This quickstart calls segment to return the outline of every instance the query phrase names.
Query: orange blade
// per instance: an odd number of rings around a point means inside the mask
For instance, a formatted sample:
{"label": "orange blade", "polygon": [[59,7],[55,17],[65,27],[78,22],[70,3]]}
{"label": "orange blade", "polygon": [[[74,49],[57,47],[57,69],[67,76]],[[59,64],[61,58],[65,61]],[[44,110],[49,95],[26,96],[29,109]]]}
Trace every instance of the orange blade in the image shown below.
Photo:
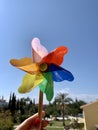
{"label": "orange blade", "polygon": [[26,58],[18,59],[20,60],[16,59],[11,59],[10,62],[12,65],[22,70],[31,74],[38,73],[39,72],[39,68],[38,64],[32,62],[32,59],[30,58],[24,57]]}

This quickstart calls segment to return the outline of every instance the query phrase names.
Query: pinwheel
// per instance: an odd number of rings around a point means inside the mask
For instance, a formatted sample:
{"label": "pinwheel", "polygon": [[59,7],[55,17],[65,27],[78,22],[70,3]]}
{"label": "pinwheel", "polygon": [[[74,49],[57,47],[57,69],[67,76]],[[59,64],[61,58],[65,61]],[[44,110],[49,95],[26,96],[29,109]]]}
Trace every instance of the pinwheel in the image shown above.
{"label": "pinwheel", "polygon": [[48,52],[46,48],[42,45],[41,44],[39,39],[38,38],[34,38],[31,43],[32,49],[32,58],[30,58],[26,57],[18,60],[16,59],[11,59],[10,62],[12,65],[28,73],[23,78],[22,84],[19,88],[18,91],[21,93],[25,93],[29,92],[37,86],[39,86],[40,90],[41,93],[45,93],[48,101],[51,101],[54,95],[53,81],[58,82],[60,82],[64,80],[73,81],[74,79],[72,73],[65,69],[60,66],[62,63],[64,59],[64,55],[67,54],[68,50],[68,48],[64,46],[60,46],[54,50],[49,53]]}
{"label": "pinwheel", "polygon": [[60,46],[51,52],[49,54],[45,47],[41,45],[39,40],[38,38],[34,38],[32,41],[32,50],[33,54],[32,58],[28,58],[26,57],[19,60],[14,59],[10,60],[10,63],[14,66],[18,68],[27,72],[23,79],[22,84],[19,88],[18,91],[21,93],[25,93],[30,91],[35,88],[35,87],[39,85],[41,91],[45,93],[48,101],[52,101],[51,100],[53,97],[53,81],[59,82],[65,80],[72,81],[74,78],[70,71],[63,69],[65,68],[60,67],[61,63],[63,62],[63,58],[64,56],[68,51],[67,47],[63,46]]}

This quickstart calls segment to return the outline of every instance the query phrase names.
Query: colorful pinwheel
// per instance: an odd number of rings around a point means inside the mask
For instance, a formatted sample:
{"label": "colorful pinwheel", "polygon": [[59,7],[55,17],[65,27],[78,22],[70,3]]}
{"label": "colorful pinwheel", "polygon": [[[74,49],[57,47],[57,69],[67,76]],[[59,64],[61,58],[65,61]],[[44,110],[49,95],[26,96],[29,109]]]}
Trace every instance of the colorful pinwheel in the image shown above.
{"label": "colorful pinwheel", "polygon": [[68,49],[64,46],[60,46],[51,52],[49,54],[45,47],[40,44],[40,40],[38,38],[34,38],[32,41],[32,58],[28,58],[26,57],[19,60],[14,59],[10,60],[10,63],[14,66],[22,70],[27,72],[23,79],[22,84],[19,88],[18,91],[21,93],[25,93],[30,91],[36,87],[37,86],[39,86],[41,91],[46,94],[46,97],[48,101],[52,101],[50,100],[52,99],[54,94],[53,85],[53,81],[60,82],[64,80],[72,81],[74,78],[71,72],[68,71],[61,67],[60,66],[63,61],[64,54],[65,55],[68,51]]}

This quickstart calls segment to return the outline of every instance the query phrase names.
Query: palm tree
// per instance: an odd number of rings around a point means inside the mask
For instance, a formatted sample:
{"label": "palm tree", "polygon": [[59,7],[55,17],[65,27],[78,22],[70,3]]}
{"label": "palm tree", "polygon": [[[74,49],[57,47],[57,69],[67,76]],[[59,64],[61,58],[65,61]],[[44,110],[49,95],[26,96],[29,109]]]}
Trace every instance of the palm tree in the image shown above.
{"label": "palm tree", "polygon": [[55,99],[55,100],[59,105],[61,108],[63,119],[63,126],[65,126],[64,116],[65,114],[65,105],[66,107],[68,103],[69,105],[69,102],[73,101],[71,98],[67,97],[69,95],[66,93],[60,93],[62,92],[58,93],[56,98]]}

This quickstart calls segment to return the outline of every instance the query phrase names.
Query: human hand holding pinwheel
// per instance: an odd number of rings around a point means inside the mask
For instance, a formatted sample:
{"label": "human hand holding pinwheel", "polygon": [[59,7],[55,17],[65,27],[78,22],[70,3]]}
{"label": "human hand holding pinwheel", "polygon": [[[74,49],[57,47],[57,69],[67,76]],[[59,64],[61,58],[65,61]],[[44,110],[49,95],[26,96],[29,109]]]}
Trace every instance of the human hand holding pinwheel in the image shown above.
{"label": "human hand holding pinwheel", "polygon": [[25,93],[29,92],[37,86],[39,86],[40,90],[39,103],[39,117],[41,117],[40,112],[41,114],[42,108],[43,93],[47,94],[46,95],[47,100],[50,101],[52,100],[54,93],[53,85],[53,81],[60,82],[64,80],[73,81],[74,79],[74,78],[71,72],[68,71],[61,67],[59,66],[62,64],[64,56],[68,51],[67,47],[63,46],[60,46],[54,50],[49,53],[48,52],[45,47],[40,44],[40,40],[38,38],[34,38],[32,41],[31,46],[32,44],[32,58],[28,58],[26,57],[19,60],[15,59],[11,59],[10,62],[12,65],[28,73],[23,77],[22,85],[19,87],[18,91],[21,93]]}

